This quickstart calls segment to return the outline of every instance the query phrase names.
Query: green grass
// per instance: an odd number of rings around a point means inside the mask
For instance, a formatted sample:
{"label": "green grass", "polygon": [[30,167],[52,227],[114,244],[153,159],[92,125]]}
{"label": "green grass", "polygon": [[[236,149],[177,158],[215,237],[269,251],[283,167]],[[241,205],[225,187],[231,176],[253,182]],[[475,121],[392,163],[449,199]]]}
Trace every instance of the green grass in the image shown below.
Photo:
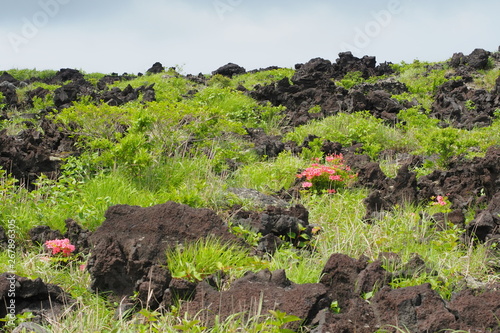
{"label": "green grass", "polygon": [[[300,145],[308,135],[312,133],[324,140],[329,140],[333,142],[339,142],[345,146],[349,146],[355,143],[362,143],[364,152],[375,159],[382,150],[390,149],[398,151],[409,151],[414,149],[413,142],[404,133],[393,126],[385,124],[382,120],[372,116],[367,112],[357,112],[352,114],[342,113],[319,120],[312,121],[305,125],[296,128],[285,136],[284,141],[290,140],[295,142]],[[311,157],[318,157],[319,151],[313,149]]]}
{"label": "green grass", "polygon": [[6,71],[11,75],[18,80],[22,81],[30,79],[30,78],[49,79],[55,76],[57,72],[58,71],[52,70],[47,70],[27,69],[11,69],[7,70],[0,70],[0,72]]}
{"label": "green grass", "polygon": [[229,243],[210,237],[206,238],[201,238],[197,241],[192,243],[184,244],[173,249],[167,250],[166,257],[168,267],[174,278],[180,278],[197,282],[217,272],[223,272],[229,275],[231,280],[241,277],[246,271],[258,271],[267,267],[266,263],[258,258],[250,255],[250,247],[246,248],[240,245]]}
{"label": "green grass", "polygon": [[[214,209],[230,225],[231,218],[227,208],[236,203],[254,209],[253,205],[227,192],[228,187],[251,188],[266,194],[289,189],[296,182],[296,175],[309,166],[313,158],[324,157],[320,149],[324,140],[339,142],[345,146],[362,142],[364,151],[392,178],[400,167],[397,157],[384,152],[420,154],[439,162],[417,170],[420,176],[436,168],[446,168],[448,162],[459,154],[469,158],[483,155],[488,147],[500,144],[500,118],[496,118],[491,126],[466,131],[450,127],[442,129],[428,113],[438,86],[448,80],[443,75],[455,73],[445,65],[417,62],[395,65],[394,78],[406,84],[410,92],[394,98],[417,100],[418,106],[399,112],[399,124],[388,124],[366,112],[341,113],[285,131],[281,124],[285,123],[284,108],[260,104],[235,88],[241,85],[250,90],[257,84],[269,84],[294,75],[293,69],[282,69],[239,75],[231,79],[219,76],[210,77],[207,86],[192,82],[172,70],[161,74],[147,75],[113,85],[120,88],[154,84],[158,101],[147,103],[133,102],[117,107],[92,102],[85,98],[52,117],[79,138],[78,145],[83,154],[66,159],[62,177],[57,180],[40,178],[36,190],[29,192],[0,170],[0,224],[13,219],[18,227],[16,238],[18,249],[16,270],[21,275],[59,284],[77,300],[74,311],[48,326],[52,332],[79,331],[83,325],[87,331],[112,332],[237,332],[280,332],[286,314],[261,312],[258,303],[251,313],[238,313],[207,328],[202,327],[203,312],[194,317],[181,317],[179,309],[172,309],[164,314],[148,311],[137,313],[129,320],[113,320],[116,304],[111,304],[103,297],[87,290],[90,280],[89,274],[78,269],[80,262],[76,261],[63,268],[43,260],[43,251],[28,241],[28,232],[32,227],[43,224],[64,232],[64,219],[72,218],[90,230],[95,230],[104,220],[104,213],[110,206],[118,204],[150,206],[171,200],[192,206]],[[490,264],[492,249],[487,245],[471,246],[460,241],[461,230],[449,225],[445,230],[437,230],[429,220],[420,218],[421,213],[434,214],[437,208],[425,202],[415,206],[395,207],[374,224],[366,224],[363,220],[365,209],[363,201],[369,193],[368,189],[351,187],[339,190],[335,195],[305,194],[290,203],[303,204],[309,211],[309,221],[321,230],[310,243],[311,251],[283,246],[273,255],[258,259],[250,255],[247,248],[208,239],[173,249],[165,255],[173,275],[198,281],[222,268],[235,279],[248,270],[255,271],[264,268],[285,270],[288,278],[295,283],[314,283],[319,281],[324,264],[333,253],[342,253],[355,258],[366,256],[372,261],[377,259],[380,252],[396,252],[401,258],[402,264],[385,266],[395,272],[417,252],[423,259],[432,273],[418,273],[411,277],[390,281],[394,288],[428,283],[446,299],[462,285],[466,277],[483,282],[499,281],[500,277]],[[300,145],[309,134],[319,136],[298,156],[285,151],[275,158],[258,157],[252,144],[243,137],[246,127],[261,127],[269,135],[283,135],[283,142],[291,140]],[[4,110],[14,119],[0,123],[0,128],[15,134],[24,128],[18,110]],[[498,68],[478,73],[474,85],[490,90],[498,75]],[[35,76],[48,78],[56,73],[31,70],[8,71],[21,80]],[[347,87],[362,82],[358,74],[351,74],[340,83]],[[35,83],[19,92],[21,99],[30,88],[43,87],[52,91],[58,87]],[[0,252],[0,269],[7,270],[7,252]],[[33,112],[51,103],[50,95],[46,101],[37,101]],[[92,73],[85,76],[96,83],[104,74]],[[254,242],[258,236],[249,231],[239,231]],[[474,218],[472,206],[467,216],[467,223]]]}

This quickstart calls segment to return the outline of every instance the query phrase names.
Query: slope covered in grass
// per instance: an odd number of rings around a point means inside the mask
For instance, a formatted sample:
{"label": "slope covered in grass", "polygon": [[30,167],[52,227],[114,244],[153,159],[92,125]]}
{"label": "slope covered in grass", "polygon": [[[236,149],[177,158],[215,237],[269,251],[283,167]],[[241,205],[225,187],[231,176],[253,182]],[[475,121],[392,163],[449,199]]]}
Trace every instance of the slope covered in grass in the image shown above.
{"label": "slope covered in grass", "polygon": [[[400,255],[401,263],[385,262],[384,269],[394,273],[417,254],[425,261],[427,270],[391,280],[391,287],[397,288],[428,283],[447,301],[453,293],[474,284],[483,285],[499,282],[500,258],[498,238],[479,241],[465,231],[479,209],[486,209],[488,193],[477,193],[477,199],[459,207],[450,198],[454,193],[434,193],[445,198],[444,205],[436,204],[436,197],[396,206],[380,213],[375,221],[367,224],[365,200],[374,188],[354,183],[330,193],[313,193],[301,185],[296,175],[329,155],[327,145],[338,142],[347,154],[368,156],[369,161],[378,163],[387,177],[394,178],[407,159],[417,155],[421,163],[410,164],[410,169],[419,179],[436,171],[445,172],[458,163],[484,157],[489,147],[500,145],[499,53],[492,53],[485,69],[454,67],[447,61],[439,63],[416,62],[391,65],[384,75],[354,70],[322,81],[324,90],[316,95],[300,90],[299,69],[276,69],[253,72],[227,77],[221,75],[189,76],[172,70],[140,76],[116,77],[105,85],[103,74],[84,74],[84,81],[56,81],[56,71],[7,70],[15,79],[26,83],[15,90],[16,98],[1,89],[0,143],[3,153],[0,175],[0,225],[8,231],[8,221],[15,221],[15,272],[20,275],[59,284],[77,300],[76,310],[59,321],[46,324],[53,332],[75,331],[84,324],[87,331],[131,332],[144,331],[227,332],[242,328],[250,332],[265,331],[278,332],[286,320],[281,313],[271,313],[266,321],[244,320],[238,316],[209,328],[180,316],[179,308],[162,313],[144,310],[129,320],[114,321],[113,314],[116,306],[86,289],[90,282],[89,274],[77,268],[88,258],[84,255],[63,269],[43,260],[44,250],[30,240],[29,230],[42,224],[64,232],[65,220],[71,217],[90,232],[100,226],[109,207],[120,204],[146,207],[170,201],[186,204],[192,207],[213,209],[230,225],[232,207],[257,211],[264,209],[255,202],[235,195],[229,188],[252,189],[287,200],[290,205],[301,204],[308,209],[310,222],[320,230],[306,247],[298,249],[285,242],[274,254],[246,262],[249,252],[236,253],[227,259],[234,279],[242,274],[233,266],[242,261],[247,270],[284,269],[289,279],[296,283],[318,283],[326,261],[334,252],[375,262],[384,251]],[[47,123],[57,132],[63,133],[75,143],[66,150],[57,146],[46,159],[55,163],[56,169],[46,173],[42,167],[26,171],[30,179],[11,174],[15,156],[7,153],[8,138],[22,138],[35,132],[48,136]],[[438,225],[432,217],[436,213],[447,214],[458,209],[463,213],[465,223]],[[179,260],[176,277],[206,277],[204,269]],[[442,95],[457,96],[459,87],[468,98],[455,106],[462,116],[447,111],[448,104],[439,102]],[[71,84],[77,86],[75,97],[60,105],[60,90]],[[234,232],[252,245],[259,236],[248,230],[234,227]],[[7,248],[0,253],[0,271],[9,271],[9,253]],[[136,92],[135,99],[117,104],[117,97],[125,99],[123,91]],[[396,83],[405,85],[405,92],[391,91]],[[155,97],[146,99],[146,88],[152,85]],[[117,96],[111,104],[104,92],[114,92]],[[328,92],[338,100],[337,107],[329,102]],[[183,255],[181,251],[167,254],[172,260]],[[468,111],[476,121],[468,122],[463,115]],[[44,144],[37,136],[29,147]],[[217,251],[195,248],[203,262],[202,251]],[[209,262],[211,274],[219,263]],[[459,81],[450,93],[444,88]],[[281,101],[271,92],[281,90]],[[369,95],[384,90],[384,97]],[[367,108],[359,110],[360,97]],[[303,113],[300,124],[296,120]]]}

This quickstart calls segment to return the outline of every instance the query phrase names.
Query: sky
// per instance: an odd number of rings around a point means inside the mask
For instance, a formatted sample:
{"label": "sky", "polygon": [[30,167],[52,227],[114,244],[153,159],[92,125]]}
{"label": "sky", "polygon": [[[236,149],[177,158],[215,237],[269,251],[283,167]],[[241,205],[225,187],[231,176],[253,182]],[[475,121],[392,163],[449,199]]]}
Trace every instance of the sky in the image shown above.
{"label": "sky", "polygon": [[248,70],[276,66],[293,68],[295,64],[319,57],[333,61],[337,60],[339,52],[350,51],[359,58],[365,55],[376,56],[377,62],[446,61],[457,51],[469,55],[476,47],[496,52],[500,45],[500,0],[473,0],[353,0],[349,1],[289,0],[51,0],[0,0],[0,69],[47,69],[74,68],[89,73],[143,73],[157,61],[168,67],[176,67],[184,74],[208,74],[219,67],[230,62],[238,64]]}

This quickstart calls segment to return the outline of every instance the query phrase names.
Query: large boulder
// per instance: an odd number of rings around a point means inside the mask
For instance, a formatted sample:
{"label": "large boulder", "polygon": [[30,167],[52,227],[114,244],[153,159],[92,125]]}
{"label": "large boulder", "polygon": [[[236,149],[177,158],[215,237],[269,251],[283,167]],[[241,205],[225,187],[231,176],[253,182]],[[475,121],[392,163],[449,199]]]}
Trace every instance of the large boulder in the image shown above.
{"label": "large boulder", "polygon": [[112,292],[114,296],[120,299],[131,295],[136,291],[147,299],[148,291],[152,292],[154,298],[150,303],[151,308],[159,304],[162,300],[164,290],[168,287],[171,277],[170,273],[166,267],[166,250],[208,236],[214,236],[225,242],[240,241],[229,232],[228,228],[217,214],[209,209],[197,209],[181,204],[173,202],[168,202],[163,204],[145,208],[137,206],[119,205],[110,207],[105,215],[106,219],[100,227],[90,236],[89,240],[92,245],[91,254],[88,264],[88,268],[92,277],[91,288],[103,292]]}
{"label": "large boulder", "polygon": [[[65,312],[67,308],[75,302],[70,296],[57,285],[44,282],[39,278],[33,280],[28,278],[9,273],[4,273],[0,275],[0,319],[7,316],[20,314],[24,312],[32,312],[36,321],[41,322],[54,321]],[[4,322],[0,322],[0,327],[6,324]]]}
{"label": "large boulder", "polygon": [[212,72],[212,75],[220,75],[232,78],[235,74],[236,75],[247,73],[246,72],[245,68],[233,63],[229,63]]}

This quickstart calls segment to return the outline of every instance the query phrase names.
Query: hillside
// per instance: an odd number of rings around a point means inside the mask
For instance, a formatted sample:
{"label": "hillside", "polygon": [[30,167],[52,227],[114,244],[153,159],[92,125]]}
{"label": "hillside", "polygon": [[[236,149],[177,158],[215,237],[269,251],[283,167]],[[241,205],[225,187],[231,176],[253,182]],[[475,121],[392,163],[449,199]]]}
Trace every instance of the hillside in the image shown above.
{"label": "hillside", "polygon": [[51,332],[85,331],[90,332],[434,332],[439,330],[500,333],[500,53],[477,49],[468,55],[457,53],[444,62],[377,63],[375,57],[341,53],[335,61],[317,58],[291,68],[272,67],[249,71],[235,64],[226,64],[210,74],[193,75],[156,63],[143,74],[87,73],[73,69],[39,71],[11,69],[0,74],[0,246],[0,293],[6,305],[0,308],[6,331],[17,326]]}

